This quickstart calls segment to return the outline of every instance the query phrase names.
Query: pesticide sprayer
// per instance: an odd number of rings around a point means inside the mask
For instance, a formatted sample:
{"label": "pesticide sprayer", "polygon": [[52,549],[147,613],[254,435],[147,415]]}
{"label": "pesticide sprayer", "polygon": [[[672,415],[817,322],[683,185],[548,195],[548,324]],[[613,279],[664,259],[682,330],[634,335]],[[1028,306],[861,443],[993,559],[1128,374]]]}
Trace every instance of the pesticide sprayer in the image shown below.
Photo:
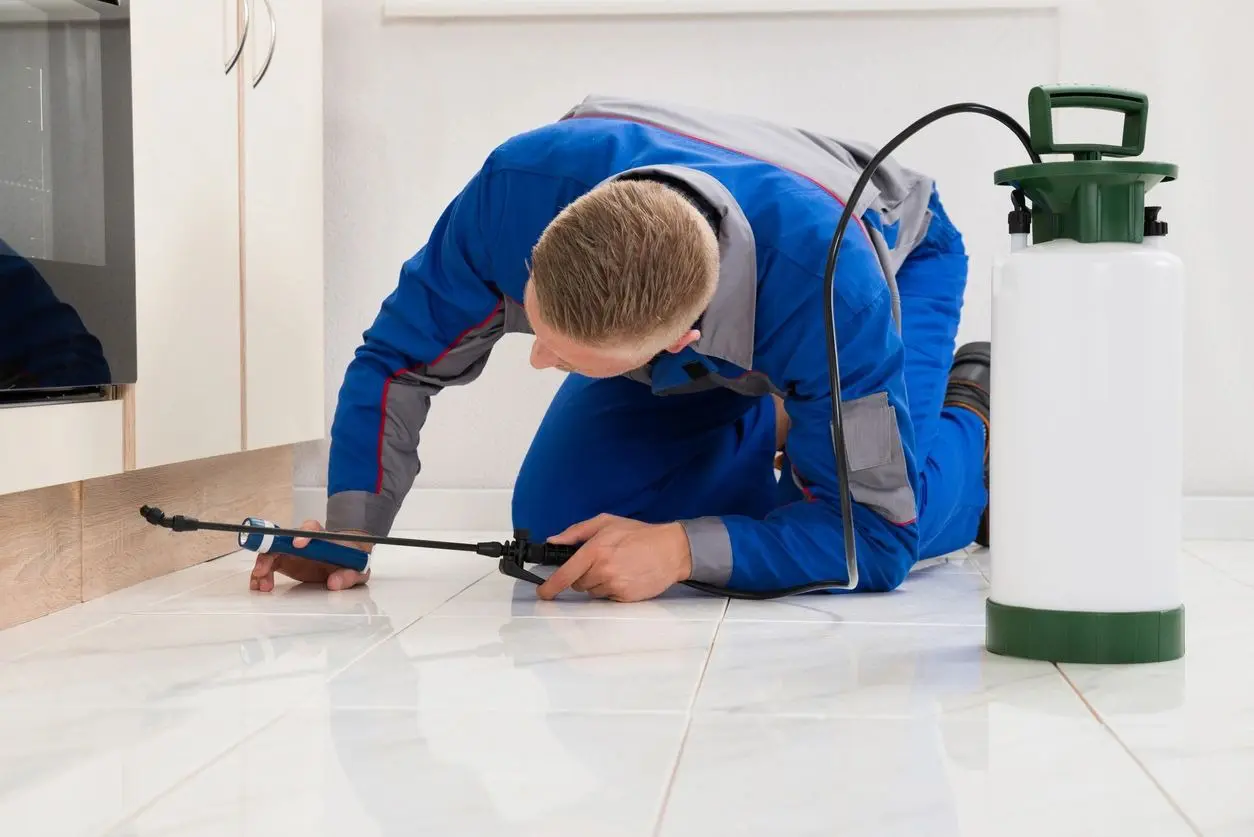
{"label": "pesticide sprayer", "polygon": [[[1178,175],[1175,164],[1137,160],[1144,148],[1149,99],[1141,93],[1107,88],[1056,86],[1036,87],[1029,92],[1029,132],[1004,112],[972,102],[945,106],[917,120],[883,146],[867,164],[848,197],[830,244],[824,279],[830,392],[840,393],[833,286],[840,247],[860,197],[885,159],[920,129],[952,114],[974,114],[992,118],[1014,132],[1032,162],[995,172],[995,184],[1011,187],[1010,254],[996,263],[993,280],[991,402],[996,421],[990,433],[990,524],[992,575],[987,610],[986,644],[993,653],[1061,662],[1122,663],[1174,660],[1184,653],[1184,618],[1177,568],[1181,531],[1184,265],[1162,245],[1168,227],[1144,201],[1147,190]],[[535,584],[544,580],[525,565],[561,565],[578,548],[533,542],[520,530],[512,541],[471,544],[287,529],[252,517],[239,524],[201,522],[146,506],[140,511],[149,522],[178,531],[205,529],[238,533],[240,547],[257,552],[282,552],[364,572],[370,554],[344,544],[357,542],[464,551],[499,559],[500,572]],[[833,397],[831,427],[843,522],[845,577],[779,590],[739,591],[691,581],[684,584],[704,592],[738,598],[766,599],[821,590],[850,590],[859,580],[840,397]],[[1119,111],[1124,117],[1121,144],[1061,143],[1054,139],[1053,115],[1060,107]],[[293,537],[311,538],[307,547],[295,548]],[[1072,160],[1043,160],[1053,154],[1071,154]]]}

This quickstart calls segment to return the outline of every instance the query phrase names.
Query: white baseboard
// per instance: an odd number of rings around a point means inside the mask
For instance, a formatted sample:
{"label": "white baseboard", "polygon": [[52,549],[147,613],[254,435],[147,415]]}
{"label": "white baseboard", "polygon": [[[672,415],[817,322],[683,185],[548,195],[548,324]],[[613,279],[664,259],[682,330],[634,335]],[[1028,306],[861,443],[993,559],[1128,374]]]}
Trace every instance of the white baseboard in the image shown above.
{"label": "white baseboard", "polygon": [[1254,496],[1189,496],[1184,499],[1183,532],[1186,540],[1254,540]]}
{"label": "white baseboard", "polygon": [[[511,489],[414,489],[409,494],[397,518],[395,528],[399,530],[497,531],[511,529]],[[1183,517],[1183,535],[1186,540],[1254,540],[1254,496],[1233,497],[1192,496],[1184,498]],[[322,520],[325,512],[326,494],[323,488],[296,488],[295,493],[295,522],[311,519]]]}

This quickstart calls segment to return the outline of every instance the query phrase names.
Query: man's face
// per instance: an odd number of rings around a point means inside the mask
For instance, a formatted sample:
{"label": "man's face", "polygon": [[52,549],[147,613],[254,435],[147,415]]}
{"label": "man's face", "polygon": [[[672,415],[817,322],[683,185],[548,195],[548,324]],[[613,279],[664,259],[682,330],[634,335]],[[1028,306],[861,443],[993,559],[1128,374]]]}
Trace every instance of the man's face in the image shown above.
{"label": "man's face", "polygon": [[574,341],[549,327],[540,316],[533,288],[529,282],[525,290],[523,304],[535,337],[530,359],[531,365],[537,369],[555,368],[567,372],[572,372],[591,378],[608,378],[624,374],[645,364],[651,359],[652,355],[624,349],[612,349],[588,346]]}

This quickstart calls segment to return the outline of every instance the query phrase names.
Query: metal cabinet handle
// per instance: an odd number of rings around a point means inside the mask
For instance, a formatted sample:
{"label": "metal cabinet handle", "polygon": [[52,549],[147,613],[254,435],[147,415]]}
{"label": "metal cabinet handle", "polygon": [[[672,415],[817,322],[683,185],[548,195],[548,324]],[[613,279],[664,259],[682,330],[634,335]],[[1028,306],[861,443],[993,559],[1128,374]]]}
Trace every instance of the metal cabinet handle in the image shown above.
{"label": "metal cabinet handle", "polygon": [[250,25],[250,5],[249,0],[243,0],[243,25],[238,44],[236,49],[233,55],[225,67],[225,74],[229,74],[240,58],[244,48]]}
{"label": "metal cabinet handle", "polygon": [[277,21],[270,0],[262,0],[266,10],[270,29],[270,40],[267,54],[264,62],[258,73],[253,79],[252,86],[256,88],[266,73],[274,55],[277,38]]}

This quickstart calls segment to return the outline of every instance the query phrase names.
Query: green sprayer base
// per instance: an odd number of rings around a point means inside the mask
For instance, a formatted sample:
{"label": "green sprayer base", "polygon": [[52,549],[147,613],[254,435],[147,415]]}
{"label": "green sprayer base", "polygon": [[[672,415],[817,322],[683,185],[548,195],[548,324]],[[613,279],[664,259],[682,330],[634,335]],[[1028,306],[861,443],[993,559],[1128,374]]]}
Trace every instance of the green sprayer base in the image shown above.
{"label": "green sprayer base", "polygon": [[989,652],[1001,655],[1054,662],[1118,664],[1161,662],[1183,657],[1185,646],[1185,623],[1183,606],[1171,610],[1138,612],[1090,612],[1043,610],[999,604],[989,598],[986,604],[986,642]]}

